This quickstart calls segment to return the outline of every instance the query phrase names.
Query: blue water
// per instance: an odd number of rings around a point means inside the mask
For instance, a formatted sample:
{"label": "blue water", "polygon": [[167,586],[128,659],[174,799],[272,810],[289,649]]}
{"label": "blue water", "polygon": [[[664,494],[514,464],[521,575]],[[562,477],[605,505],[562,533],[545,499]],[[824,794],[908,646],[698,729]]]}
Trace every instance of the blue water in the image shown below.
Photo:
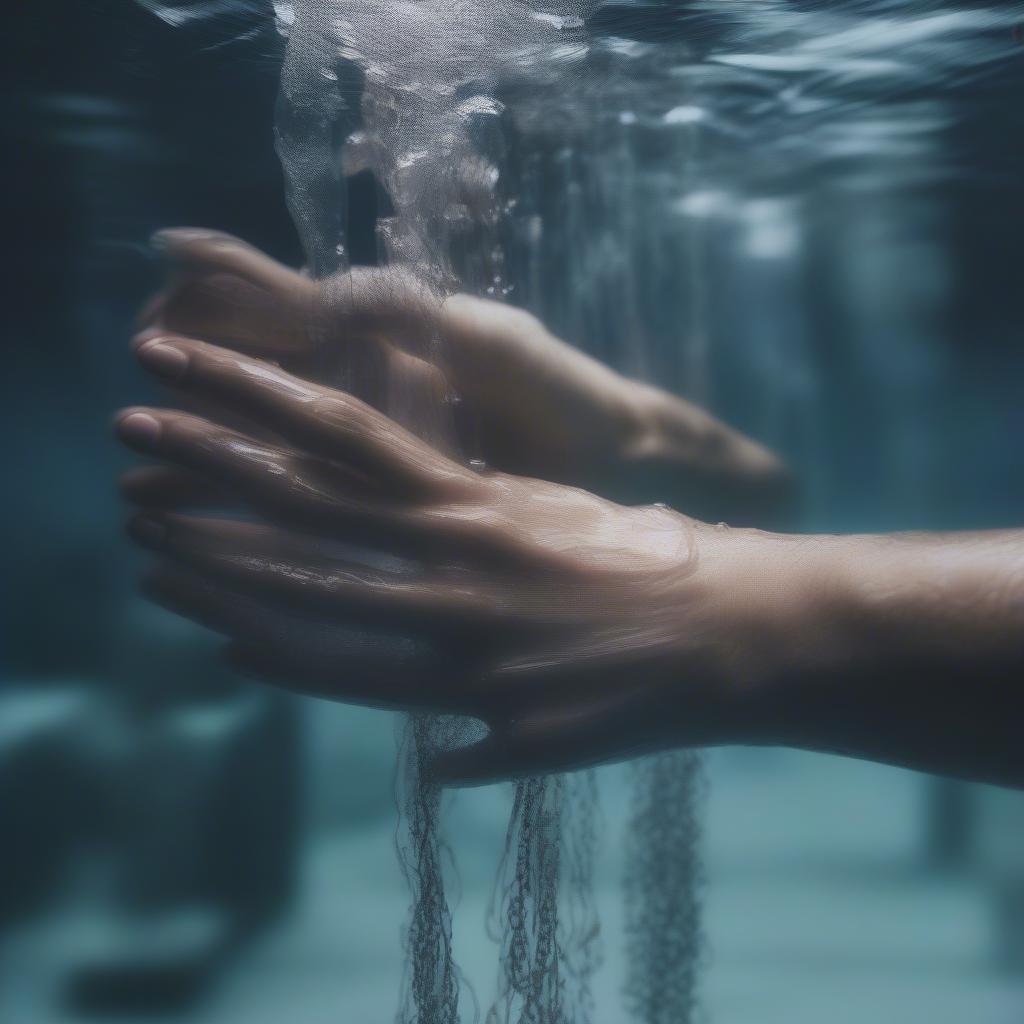
{"label": "blue water", "polygon": [[[4,579],[0,701],[0,1019],[15,1024],[97,1018],[221,1021],[390,1021],[396,1002],[405,893],[392,852],[394,725],[388,715],[279,698],[241,686],[215,665],[215,641],[145,605],[133,593],[139,565],[122,539],[114,479],[126,460],[109,440],[108,418],[118,406],[156,397],[125,353],[133,315],[161,274],[145,242],[154,228],[187,222],[230,230],[297,264],[300,248],[286,210],[271,131],[280,43],[272,17],[256,2],[169,6],[208,17],[161,19],[133,3],[68,1],[13,15],[2,101],[9,156],[3,200],[6,264]],[[594,64],[606,101],[600,148],[554,120],[536,167],[549,198],[579,188],[537,264],[547,285],[522,280],[512,301],[531,301],[563,335],[603,357],[711,404],[723,417],[785,451],[805,479],[804,526],[809,529],[980,528],[1021,523],[1024,485],[1018,442],[1024,422],[1024,352],[1019,341],[1024,152],[1017,8],[868,2],[816,5],[773,1],[598,11]],[[710,755],[705,847],[708,953],[702,991],[709,1018],[719,1022],[1016,1021],[1024,1010],[1024,802],[1019,796],[843,760],[780,751],[723,750]],[[455,933],[460,962],[484,994],[493,982],[495,950],[481,930],[509,804],[504,789],[462,795],[450,812],[463,879]],[[619,844],[627,791],[619,768],[602,770],[608,841],[598,872],[607,965],[600,975],[598,1022],[620,1021]],[[117,968],[152,945],[154,959],[198,948],[199,960],[133,998]],[[363,177],[350,185],[349,247],[355,261],[374,259],[375,188]],[[616,340],[627,317],[643,326],[641,345]],[[600,306],[611,281],[630,301]]]}

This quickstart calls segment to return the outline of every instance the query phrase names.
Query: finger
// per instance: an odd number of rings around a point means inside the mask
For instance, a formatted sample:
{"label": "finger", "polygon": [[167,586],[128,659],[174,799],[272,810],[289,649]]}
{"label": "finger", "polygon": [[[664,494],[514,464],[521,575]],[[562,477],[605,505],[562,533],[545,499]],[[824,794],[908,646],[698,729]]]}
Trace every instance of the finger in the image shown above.
{"label": "finger", "polygon": [[294,616],[276,606],[211,583],[194,574],[163,566],[145,576],[141,587],[146,597],[168,610],[233,639],[227,650],[230,662],[242,673],[303,694],[337,701],[398,710],[429,710],[468,713],[478,702],[467,681],[465,657],[458,663],[432,646],[405,635],[368,631]]}
{"label": "finger", "polygon": [[[226,410],[222,404],[196,393],[178,393],[175,402],[176,409],[210,420],[256,438],[279,444],[281,439],[266,424],[230,410]],[[149,328],[132,337],[130,344],[135,353],[147,343],[167,336],[167,331],[157,328]],[[279,365],[276,358],[270,361],[272,365]]]}
{"label": "finger", "polygon": [[[360,380],[362,398],[375,408],[385,410],[390,418],[440,450],[455,451],[455,437],[447,420],[447,410],[452,404],[452,393],[441,370],[433,364],[382,340],[366,344],[358,351],[358,367],[353,365],[355,353],[350,350],[332,352],[336,362],[346,361],[346,369]],[[254,310],[252,326],[232,320],[226,327],[217,323],[219,312],[213,316],[178,319],[167,317],[160,320],[163,326],[147,326],[131,338],[130,345],[136,353],[149,342],[177,334],[215,343],[245,354],[270,360],[276,365],[298,366],[310,351],[305,335],[293,343],[283,344],[281,340],[294,325],[281,329],[271,326],[272,318]],[[325,380],[332,376],[325,360],[318,377]],[[196,400],[191,411],[203,412],[202,404]],[[249,429],[256,429],[260,424],[248,421]]]}
{"label": "finger", "polygon": [[146,576],[141,584],[144,595],[155,603],[202,626],[234,638],[227,650],[230,663],[243,674],[303,694],[342,702],[395,710],[429,710],[467,713],[474,702],[465,681],[465,671],[422,642],[394,634],[383,635],[296,618],[281,609],[184,572],[164,566]]}
{"label": "finger", "polygon": [[[152,243],[170,257],[185,276],[205,280],[228,275],[267,293],[272,301],[284,302],[288,309],[263,309],[272,322],[285,315],[280,342],[289,351],[308,351],[312,344],[305,328],[314,321],[320,325],[326,321],[349,336],[344,340],[385,338],[418,354],[427,353],[443,319],[441,298],[429,285],[401,269],[357,267],[346,273],[315,281],[293,271],[246,243],[225,233],[193,228],[175,228],[155,233]],[[209,337],[205,331],[193,331],[189,325],[197,310],[222,316],[225,297],[229,308],[252,302],[254,310],[262,307],[259,298],[221,280],[209,297],[183,289],[180,307],[165,302],[162,311],[168,329]],[[266,333],[242,331],[223,323],[229,333],[217,337],[242,343],[255,337],[262,343]],[[223,288],[239,292],[233,296],[218,294]]]}
{"label": "finger", "polygon": [[142,514],[131,521],[128,532],[139,544],[170,558],[210,580],[235,588],[254,599],[279,602],[292,613],[307,612],[331,616],[344,615],[358,621],[384,625],[403,625],[431,632],[457,630],[497,623],[502,615],[502,602],[467,575],[459,580],[429,573],[376,568],[343,558],[309,539],[259,524],[219,519],[205,519],[163,514]]}
{"label": "finger", "polygon": [[271,292],[279,290],[286,292],[295,287],[296,280],[305,280],[294,271],[234,236],[221,232],[197,228],[175,228],[159,231],[152,237],[152,244],[180,266],[190,271],[227,273]]}
{"label": "finger", "polygon": [[[285,493],[300,490],[307,484],[311,493],[318,493],[311,475],[318,468],[340,480],[345,471],[304,457],[284,446],[258,440],[238,431],[187,412],[138,407],[124,410],[115,421],[115,430],[120,440],[137,452],[174,462],[176,467],[242,494],[256,505],[283,498]],[[302,470],[309,470],[309,477],[302,476]],[[321,491],[327,484],[321,481]]]}
{"label": "finger", "polygon": [[461,515],[450,509],[425,510],[384,500],[375,484],[347,468],[299,454],[279,445],[259,441],[237,431],[191,415],[171,411],[136,408],[124,411],[115,425],[119,438],[136,452],[174,462],[176,468],[201,476],[268,518],[290,527],[354,543],[360,542],[411,555],[449,558],[470,549],[485,556],[495,544],[487,524],[468,513]]}
{"label": "finger", "polygon": [[212,631],[249,642],[266,644],[280,642],[293,628],[294,622],[279,610],[275,618],[266,606],[248,596],[217,585],[190,571],[163,563],[148,572],[140,581],[140,590],[146,598],[166,609]]}
{"label": "finger", "polygon": [[267,363],[196,340],[173,337],[149,340],[136,353],[142,365],[186,394],[220,404],[228,412],[264,424],[311,455],[344,462],[401,492],[429,491],[459,482],[474,486],[479,477],[444,456],[370,406],[348,394],[306,381]]}
{"label": "finger", "polygon": [[170,509],[192,507],[223,507],[232,503],[232,499],[227,490],[195,472],[167,466],[149,465],[135,468],[122,475],[120,482],[121,495],[129,502],[144,507]]}
{"label": "finger", "polygon": [[121,440],[136,451],[174,462],[168,473],[183,472],[193,480],[205,481],[207,487],[220,489],[272,519],[291,526],[349,540],[380,541],[401,549],[421,547],[425,530],[402,530],[394,511],[373,500],[374,492],[367,482],[346,474],[344,469],[302,456],[281,446],[259,441],[239,432],[188,414],[164,410],[128,409],[119,418],[116,429]]}

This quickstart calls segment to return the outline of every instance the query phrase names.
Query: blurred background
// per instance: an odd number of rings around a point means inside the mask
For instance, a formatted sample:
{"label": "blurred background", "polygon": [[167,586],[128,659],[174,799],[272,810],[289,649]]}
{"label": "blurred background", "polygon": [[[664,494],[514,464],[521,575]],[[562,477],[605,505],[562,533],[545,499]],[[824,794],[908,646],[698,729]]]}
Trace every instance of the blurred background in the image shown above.
{"label": "blurred background", "polygon": [[[0,1022],[26,1024],[87,1020],[304,1023],[392,1020],[403,966],[399,940],[407,900],[393,852],[395,724],[389,715],[294,699],[234,678],[217,662],[218,640],[142,602],[133,592],[140,561],[123,539],[115,479],[128,460],[110,440],[110,417],[120,405],[159,400],[126,352],[134,315],[161,277],[147,240],[154,229],[185,223],[230,230],[294,264],[299,258],[272,141],[279,43],[270,26],[200,24],[180,31],[127,0],[58,0],[9,12],[2,104],[6,145],[3,398],[4,456],[0,712]],[[1003,171],[997,181],[967,173],[935,195],[859,183],[800,190],[812,212],[797,223],[790,200],[756,198],[726,224],[711,225],[715,196],[696,190],[678,210],[716,240],[706,248],[712,381],[701,388],[723,416],[783,448],[804,473],[808,529],[982,528],[1023,523],[1024,350],[1019,343],[1021,200],[1020,62],[1008,62],[975,88],[990,100],[942,134],[939,144]],[[1017,1021],[1024,1015],[1024,796],[851,761],[785,751],[728,749],[708,754],[705,850],[706,959],[701,998],[708,1018],[722,1023]],[[462,880],[455,916],[457,958],[485,998],[494,984],[497,948],[483,936],[483,917],[511,800],[505,786],[459,795],[448,813]],[[621,768],[602,769],[606,837],[598,875],[606,961],[597,984],[599,1023],[621,1020],[621,834],[628,792]],[[357,178],[350,184],[354,259],[373,260],[374,184]]]}

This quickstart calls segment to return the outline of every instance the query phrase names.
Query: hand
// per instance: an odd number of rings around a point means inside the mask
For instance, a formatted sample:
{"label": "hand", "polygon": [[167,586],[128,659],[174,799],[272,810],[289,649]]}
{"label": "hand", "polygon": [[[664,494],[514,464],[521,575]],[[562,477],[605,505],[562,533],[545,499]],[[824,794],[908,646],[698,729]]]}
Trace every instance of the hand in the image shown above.
{"label": "hand", "polygon": [[[407,426],[428,424],[438,408],[458,395],[462,421],[471,425],[469,443],[487,464],[504,471],[579,486],[629,502],[666,501],[704,518],[741,523],[776,523],[785,518],[792,500],[792,479],[776,456],[683,400],[620,375],[555,338],[532,315],[506,305],[458,294],[441,301],[409,275],[393,269],[359,268],[328,282],[313,282],[236,239],[212,232],[180,230],[157,235],[178,268],[177,277],[144,314],[142,341],[161,331],[172,331],[270,358],[305,376],[332,376],[331,366],[357,366],[356,378],[368,384],[364,398]],[[434,446],[455,448],[440,424],[428,430]],[[389,401],[388,385],[401,402]]]}
{"label": "hand", "polygon": [[[495,472],[477,473],[442,454],[358,399],[288,374],[271,364],[196,340],[170,337],[146,341],[136,352],[143,365],[225,421],[257,421],[280,438],[275,443],[184,412],[134,409],[121,414],[117,431],[132,448],[172,464],[135,473],[126,480],[126,494],[150,510],[132,521],[132,536],[162,557],[148,590],[160,601],[232,636],[234,663],[252,672],[325,697],[380,706],[450,711],[476,717],[489,725],[489,736],[438,765],[444,779],[466,782],[575,767],[681,743],[723,742],[745,738],[752,724],[742,710],[777,656],[776,627],[786,607],[789,541],[766,534],[708,526],[661,507],[624,507],[572,487]],[[169,513],[169,506],[243,506],[250,519],[200,518]],[[357,644],[345,631],[354,625],[381,639]],[[352,543],[371,546],[386,557],[353,554]],[[322,642],[307,642],[311,627]]]}

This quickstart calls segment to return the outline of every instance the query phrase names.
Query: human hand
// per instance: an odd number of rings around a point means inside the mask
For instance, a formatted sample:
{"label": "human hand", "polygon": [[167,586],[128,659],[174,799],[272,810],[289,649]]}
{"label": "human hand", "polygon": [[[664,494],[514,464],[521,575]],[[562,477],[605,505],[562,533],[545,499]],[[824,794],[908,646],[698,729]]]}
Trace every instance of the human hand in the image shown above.
{"label": "human hand", "polygon": [[[491,732],[481,743],[451,754],[438,766],[443,779],[465,782],[576,767],[683,743],[715,743],[749,738],[755,724],[744,709],[776,658],[790,572],[778,546],[793,542],[757,532],[708,526],[665,508],[620,506],[578,489],[495,471],[478,473],[448,458],[357,398],[293,376],[272,364],[197,340],[167,336],[146,341],[136,352],[143,365],[222,421],[257,422],[281,439],[273,442],[179,410],[133,409],[120,415],[117,432],[130,447],[171,464],[130,474],[125,494],[149,510],[132,521],[131,535],[162,558],[147,587],[158,600],[231,636],[235,665],[289,686],[342,701],[466,714],[486,722]],[[312,621],[328,638],[350,627],[411,640],[341,648],[292,641]],[[250,519],[205,518],[177,514],[186,507],[241,507]],[[353,542],[386,554],[385,560],[353,554]]]}
{"label": "human hand", "polygon": [[[391,268],[359,268],[327,282],[314,282],[235,238],[210,231],[176,230],[156,236],[177,268],[172,282],[144,313],[142,341],[163,330],[203,339],[267,358],[306,376],[337,377],[331,367],[354,366],[366,400],[407,426],[420,428],[457,395],[462,421],[471,424],[478,453],[488,465],[509,472],[583,487],[628,502],[665,501],[704,518],[740,523],[778,523],[788,512],[793,490],[791,476],[776,456],[693,405],[663,391],[626,378],[554,337],[534,316],[510,306],[464,295],[436,297],[411,275]],[[441,424],[428,430],[434,446],[452,447]]]}

